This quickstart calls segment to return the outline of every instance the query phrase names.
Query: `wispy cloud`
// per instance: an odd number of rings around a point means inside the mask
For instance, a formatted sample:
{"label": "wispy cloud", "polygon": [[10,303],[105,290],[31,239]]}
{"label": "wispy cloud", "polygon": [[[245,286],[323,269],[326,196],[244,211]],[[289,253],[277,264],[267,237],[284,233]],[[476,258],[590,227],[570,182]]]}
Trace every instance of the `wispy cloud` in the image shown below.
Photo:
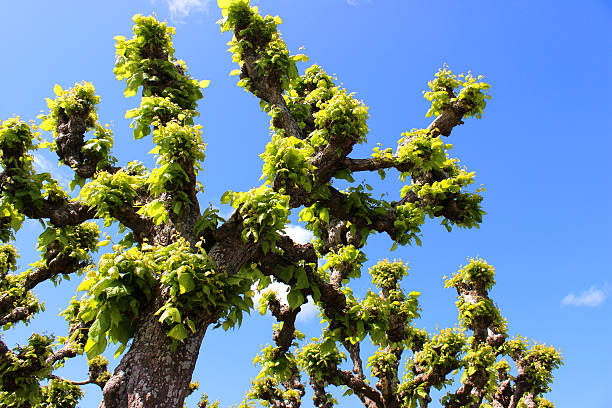
{"label": "wispy cloud", "polygon": [[578,306],[593,307],[597,306],[603,303],[606,299],[608,295],[607,285],[602,288],[595,286],[590,287],[589,289],[578,294],[571,293],[564,297],[561,302],[563,306],[564,305]]}
{"label": "wispy cloud", "polygon": [[68,188],[69,182],[69,178],[61,172],[60,168],[55,164],[51,162],[38,152],[35,152],[32,154],[34,167],[37,172],[50,173],[52,177],[56,179],[63,188]]}
{"label": "wispy cloud", "polygon": [[312,240],[314,236],[312,232],[306,229],[299,225],[289,224],[285,229],[286,234],[294,241],[299,244],[303,244],[308,243]]}
{"label": "wispy cloud", "polygon": [[366,2],[368,3],[372,0],[347,0],[347,3],[352,6],[358,6],[363,3]]}
{"label": "wispy cloud", "polygon": [[193,12],[202,11],[207,11],[210,0],[166,0],[172,19],[179,20],[186,17]]}
{"label": "wispy cloud", "polygon": [[[287,297],[290,287],[280,282],[272,282],[267,288],[262,291],[256,291],[256,286],[255,284],[252,289],[255,290],[255,295],[253,300],[255,307],[258,307],[259,302],[262,297],[262,292],[267,292],[271,290],[275,292],[277,297],[281,303],[286,305],[288,304]],[[310,320],[314,317],[318,315],[318,311],[311,297],[309,295],[307,303],[302,305],[296,320],[305,322]]]}

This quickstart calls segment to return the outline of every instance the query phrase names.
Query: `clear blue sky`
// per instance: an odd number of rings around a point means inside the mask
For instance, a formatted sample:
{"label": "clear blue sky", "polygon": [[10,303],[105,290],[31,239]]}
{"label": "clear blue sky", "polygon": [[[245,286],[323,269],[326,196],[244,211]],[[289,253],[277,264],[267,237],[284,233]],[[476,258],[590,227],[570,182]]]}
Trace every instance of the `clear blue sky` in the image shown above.
{"label": "clear blue sky", "polygon": [[[279,27],[291,51],[303,45],[312,62],[321,65],[371,108],[369,144],[356,150],[353,157],[366,157],[377,142],[393,147],[403,131],[428,125],[423,89],[443,62],[457,72],[471,70],[488,78],[492,97],[482,120],[471,119],[455,130],[449,141],[455,145],[452,151],[486,188],[484,207],[487,213],[480,229],[447,232],[433,221],[424,228],[423,247],[406,247],[389,254],[389,238],[376,236],[367,248],[369,266],[381,257],[401,258],[409,263],[412,271],[404,286],[422,293],[423,318],[418,324],[429,329],[451,326],[457,321],[453,292],[442,288],[442,276],[451,274],[471,256],[484,257],[497,268],[497,283],[492,295],[509,321],[510,331],[561,348],[565,364],[557,373],[550,399],[560,408],[579,407],[608,408],[612,354],[611,186],[612,82],[612,4],[609,0],[559,1],[503,1],[262,0],[256,2],[265,13],[282,16],[284,23]],[[52,96],[55,82],[66,88],[81,80],[92,81],[102,99],[99,111],[101,122],[113,123],[120,164],[138,158],[151,166],[150,140],[133,142],[124,112],[138,105],[138,98],[124,99],[124,85],[113,78],[114,35],[131,36],[132,14],[155,14],[177,26],[175,48],[196,78],[213,80],[200,105],[201,119],[208,148],[201,179],[206,189],[199,202],[216,204],[224,190],[245,191],[258,184],[262,161],[258,158],[269,138],[267,115],[259,111],[257,99],[235,86],[236,78],[227,75],[234,68],[225,43],[231,38],[214,24],[220,16],[214,1],[207,5],[206,0],[93,2],[20,0],[0,2],[0,43],[3,57],[0,72],[0,119],[16,114],[30,120],[47,107],[43,98]],[[226,406],[239,402],[257,370],[250,362],[262,344],[270,342],[272,319],[255,314],[235,332],[212,331],[207,334],[194,377],[203,390]],[[74,292],[78,279],[55,288],[47,283],[36,290],[48,308],[30,327],[19,326],[5,336],[10,345],[25,341],[32,329],[62,334],[64,324],[55,317]],[[40,230],[31,222],[18,235],[22,269],[37,258],[31,246]],[[65,167],[57,169],[52,154],[37,155],[38,167],[68,180],[72,177]],[[84,361],[70,363],[62,373],[79,381],[87,377]],[[90,385],[81,407],[95,407],[101,396],[98,388]],[[397,196],[400,183],[390,180],[376,185],[376,192]],[[317,316],[300,320],[300,327],[311,335],[319,335]],[[366,277],[356,285],[360,294],[370,285]],[[357,401],[348,400],[343,406],[355,406]],[[313,406],[308,398],[303,406]]]}

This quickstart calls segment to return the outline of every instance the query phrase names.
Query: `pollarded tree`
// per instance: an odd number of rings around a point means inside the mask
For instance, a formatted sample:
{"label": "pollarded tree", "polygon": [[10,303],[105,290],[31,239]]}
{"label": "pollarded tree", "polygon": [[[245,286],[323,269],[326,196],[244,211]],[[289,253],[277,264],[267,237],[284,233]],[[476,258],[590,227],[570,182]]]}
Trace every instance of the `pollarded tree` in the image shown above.
{"label": "pollarded tree", "polygon": [[[361,250],[373,233],[385,233],[394,244],[420,244],[420,229],[426,218],[438,218],[446,228],[479,226],[482,215],[480,190],[468,190],[475,178],[447,154],[451,146],[442,140],[465,119],[483,114],[489,85],[469,74],[456,76],[446,67],[437,73],[424,96],[432,103],[427,115],[435,118],[428,127],[403,133],[396,148],[375,148],[371,158],[349,158],[355,144],[366,143],[368,108],[316,64],[299,74],[296,63],[308,58],[290,54],[277,29],[279,17],[262,16],[244,0],[220,0],[222,31],[234,31],[231,48],[240,85],[260,99],[262,109],[271,116],[272,137],[262,155],[264,184],[247,192],[228,192],[220,199],[237,209],[226,221],[211,207],[202,210],[198,201],[199,183],[195,180],[205,155],[200,126],[194,124],[197,102],[208,82],[191,78],[184,63],[175,58],[172,43],[173,29],[151,17],[135,16],[134,38],[117,37],[116,77],[127,82],[126,97],[142,92],[141,106],[129,111],[135,139],[152,136],[157,163],[152,170],[135,161],[119,168],[111,154],[113,136],[110,128],[99,123],[95,108],[99,100],[91,83],[80,83],[67,90],[57,87],[39,126],[14,118],[0,122],[0,236],[5,243],[0,249],[0,320],[4,330],[19,322],[28,322],[42,307],[31,290],[46,279],[57,283],[72,273],[84,277],[78,289],[85,293],[63,312],[71,331],[57,343],[50,337],[33,333],[27,345],[10,349],[0,340],[0,402],[7,407],[74,407],[82,394],[80,386],[95,383],[103,389],[102,407],[179,407],[194,388],[190,381],[202,341],[209,326],[235,327],[253,307],[254,287],[263,292],[274,279],[291,287],[284,305],[273,292],[264,292],[259,309],[276,317],[273,341],[255,360],[263,367],[243,405],[259,402],[271,407],[299,407],[305,394],[305,374],[312,387],[317,408],[334,405],[328,386],[343,386],[370,408],[428,406],[432,388],[450,390],[441,400],[445,407],[550,407],[542,395],[550,389],[551,371],[562,362],[553,348],[508,338],[506,323],[488,293],[494,283],[494,269],[483,260],[473,259],[445,283],[458,292],[459,326],[430,334],[411,323],[419,315],[418,292],[405,293],[400,283],[408,268],[400,262],[381,261],[368,271],[378,291],[356,299],[348,284],[360,275],[365,256]],[[17,252],[9,243],[25,218],[40,220],[46,228],[39,238],[40,259],[28,270],[15,274]],[[70,196],[48,173],[34,172],[32,150],[50,147],[75,173],[70,188],[81,186],[77,197]],[[396,169],[405,183],[396,202],[374,199],[366,184],[354,184],[352,173],[377,171],[383,179],[387,170]],[[305,342],[294,321],[309,296],[314,299],[326,324],[320,338]],[[57,377],[52,371],[66,360],[85,353],[90,361],[89,379],[77,382]],[[311,244],[298,245],[283,233],[291,210],[301,208],[300,217],[316,237]],[[116,222],[125,237],[93,265],[91,253],[108,243],[92,220],[102,220],[105,228]],[[101,355],[109,341],[117,344],[121,362],[111,375]],[[373,378],[367,378],[360,347],[366,339],[379,348],[366,362]],[[42,142],[38,128],[53,133],[53,143]],[[334,187],[334,179],[348,180],[350,187],[341,191]],[[210,406],[205,396],[199,406]],[[343,369],[345,358],[352,369]]]}

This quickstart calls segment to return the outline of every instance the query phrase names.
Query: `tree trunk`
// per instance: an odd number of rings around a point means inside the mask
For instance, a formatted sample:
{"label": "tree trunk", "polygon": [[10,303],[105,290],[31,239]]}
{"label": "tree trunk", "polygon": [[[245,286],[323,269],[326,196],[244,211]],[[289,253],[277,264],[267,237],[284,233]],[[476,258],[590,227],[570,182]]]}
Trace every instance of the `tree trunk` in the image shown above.
{"label": "tree trunk", "polygon": [[172,339],[167,336],[166,332],[154,314],[158,307],[153,308],[142,315],[129,351],[125,354],[113,375],[103,389],[103,400],[98,408],[182,408],[188,393],[188,388],[197,359],[201,343],[211,319],[203,317],[197,326],[198,330],[185,339],[183,343],[172,345]]}

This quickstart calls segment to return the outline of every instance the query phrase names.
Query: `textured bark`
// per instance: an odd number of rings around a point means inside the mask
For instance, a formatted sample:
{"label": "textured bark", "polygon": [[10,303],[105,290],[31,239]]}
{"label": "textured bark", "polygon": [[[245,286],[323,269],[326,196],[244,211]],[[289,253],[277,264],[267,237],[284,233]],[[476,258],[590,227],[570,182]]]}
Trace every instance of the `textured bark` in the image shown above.
{"label": "textured bark", "polygon": [[189,385],[198,356],[201,343],[208,326],[213,319],[204,317],[199,323],[197,332],[192,334],[181,343],[173,347],[172,341],[167,335],[154,313],[157,308],[153,307],[143,315],[130,348],[103,389],[103,401],[98,408],[181,408],[185,399],[189,393]]}

